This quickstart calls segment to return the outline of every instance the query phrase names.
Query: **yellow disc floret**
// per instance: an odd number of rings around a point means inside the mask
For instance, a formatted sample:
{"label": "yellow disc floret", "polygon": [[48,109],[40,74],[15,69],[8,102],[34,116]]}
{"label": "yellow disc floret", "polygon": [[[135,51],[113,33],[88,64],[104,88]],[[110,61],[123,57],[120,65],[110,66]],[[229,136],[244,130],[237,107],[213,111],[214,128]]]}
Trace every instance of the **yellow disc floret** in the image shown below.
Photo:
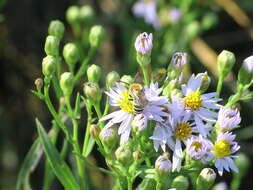
{"label": "yellow disc floret", "polygon": [[129,93],[126,89],[125,91],[122,91],[122,96],[117,102],[119,105],[120,103],[120,108],[125,111],[130,113],[134,113],[134,105],[133,101],[130,101],[129,98]]}
{"label": "yellow disc floret", "polygon": [[192,130],[189,123],[182,122],[176,126],[175,131],[175,135],[178,139],[183,140],[184,140],[189,137],[192,133]]}
{"label": "yellow disc floret", "polygon": [[189,94],[184,98],[184,102],[185,106],[194,110],[199,110],[200,107],[202,107],[202,99],[200,95],[200,91],[198,89],[197,91]]}
{"label": "yellow disc floret", "polygon": [[214,148],[214,152],[215,152],[217,157],[220,158],[221,158],[231,155],[230,143],[227,140],[223,139],[224,140],[220,140],[216,142],[215,141]]}
{"label": "yellow disc floret", "polygon": [[200,149],[202,148],[202,144],[200,142],[196,141],[195,141],[191,143],[190,147],[194,148],[195,152],[196,152]]}

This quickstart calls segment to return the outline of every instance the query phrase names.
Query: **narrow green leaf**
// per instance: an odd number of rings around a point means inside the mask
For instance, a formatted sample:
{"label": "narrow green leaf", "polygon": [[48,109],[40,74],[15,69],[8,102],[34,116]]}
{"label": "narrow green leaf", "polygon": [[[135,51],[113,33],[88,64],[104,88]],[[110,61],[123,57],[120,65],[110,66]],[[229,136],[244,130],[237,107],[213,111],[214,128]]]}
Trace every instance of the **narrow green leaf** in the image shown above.
{"label": "narrow green leaf", "polygon": [[91,137],[90,136],[89,141],[87,147],[85,150],[84,154],[82,154],[86,157],[89,155],[93,148],[95,143],[95,140]]}
{"label": "narrow green leaf", "polygon": [[80,119],[81,115],[81,106],[80,101],[81,97],[80,99],[80,93],[77,93],[77,95],[75,105],[75,109],[74,113],[76,118],[79,119]]}
{"label": "narrow green leaf", "polygon": [[30,187],[29,180],[31,173],[33,172],[37,165],[40,159],[43,152],[43,150],[39,140],[39,138],[35,140],[32,146],[26,156],[22,164],[21,168],[19,172],[16,186],[16,190],[31,190],[32,188]]}
{"label": "narrow green leaf", "polygon": [[50,164],[56,176],[64,187],[65,189],[70,190],[80,190],[80,186],[79,186],[70,169],[64,161],[60,155],[57,150],[52,143],[49,138],[38,119],[36,119],[36,123],[40,139],[41,143],[42,143],[45,153],[46,154]]}

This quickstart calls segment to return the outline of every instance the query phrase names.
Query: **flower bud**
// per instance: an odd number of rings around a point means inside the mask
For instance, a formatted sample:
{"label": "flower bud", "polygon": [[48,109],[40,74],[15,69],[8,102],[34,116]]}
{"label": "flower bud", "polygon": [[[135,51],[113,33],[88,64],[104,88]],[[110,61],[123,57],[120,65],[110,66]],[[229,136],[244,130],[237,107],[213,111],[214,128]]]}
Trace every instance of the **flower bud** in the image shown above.
{"label": "flower bud", "polygon": [[70,67],[73,67],[80,58],[79,50],[78,50],[77,46],[73,43],[68,43],[64,46],[63,51],[63,56],[65,60]]}
{"label": "flower bud", "polygon": [[115,152],[116,159],[120,162],[125,166],[127,167],[132,163],[133,159],[131,148],[129,144],[123,144],[119,146]]}
{"label": "flower bud", "polygon": [[135,151],[134,153],[133,151],[133,156],[134,160],[139,160],[143,157],[142,156],[141,152],[137,151]]}
{"label": "flower bud", "polygon": [[43,80],[41,78],[37,78],[34,83],[36,87],[37,91],[39,91],[40,92],[43,86]]}
{"label": "flower bud", "polygon": [[228,190],[228,186],[227,185],[225,182],[220,182],[220,183],[213,185],[215,186],[211,189],[214,190]]}
{"label": "flower bud", "polygon": [[115,127],[111,127],[109,128],[103,128],[100,133],[99,136],[100,139],[106,149],[110,151],[113,149],[118,141],[117,129],[116,131]]}
{"label": "flower bud", "polygon": [[181,52],[176,52],[173,56],[171,61],[173,66],[173,67],[177,68],[181,68],[183,66],[187,63],[187,53]]}
{"label": "flower bud", "polygon": [[177,176],[173,181],[171,187],[176,188],[176,190],[187,190],[189,186],[189,182],[187,177],[181,176]]}
{"label": "flower bud", "polygon": [[217,64],[218,72],[220,76],[221,77],[225,78],[231,70],[233,67],[236,61],[234,54],[232,52],[225,50],[224,50],[218,55],[217,60]]}
{"label": "flower bud", "polygon": [[90,131],[90,136],[91,136],[96,139],[99,137],[100,129],[98,125],[94,124],[93,123],[90,127],[89,133]]}
{"label": "flower bud", "polygon": [[87,98],[91,103],[91,104],[95,105],[95,104],[99,103],[100,99],[101,101],[102,94],[101,90],[98,84],[94,82],[88,82],[84,84],[84,93]]}
{"label": "flower bud", "polygon": [[64,96],[69,97],[71,95],[73,87],[74,83],[73,85],[74,80],[73,82],[74,77],[73,79],[73,74],[69,72],[65,72],[61,75],[60,80],[60,86],[63,92]]}
{"label": "flower bud", "polygon": [[61,21],[57,20],[53,20],[52,22],[51,20],[48,30],[49,35],[51,35],[57,37],[58,39],[62,39],[62,38],[64,34],[65,28],[64,24]]}
{"label": "flower bud", "polygon": [[97,65],[93,64],[87,69],[87,73],[88,81],[91,82],[96,82],[98,83],[100,79],[101,75],[101,68]]}
{"label": "flower bud", "polygon": [[128,85],[134,83],[134,80],[132,76],[130,75],[123,75],[120,80],[121,81],[123,86],[130,86]]}
{"label": "flower bud", "polygon": [[201,22],[202,27],[206,30],[208,30],[212,27],[217,24],[218,20],[218,15],[217,17],[216,13],[212,12],[209,12],[205,14]]}
{"label": "flower bud", "polygon": [[119,82],[120,81],[120,77],[118,73],[115,71],[111,71],[111,72],[107,74],[106,79],[106,86],[109,87],[113,87],[115,84],[115,82]]}
{"label": "flower bud", "polygon": [[144,55],[149,54],[151,51],[153,47],[153,37],[152,33],[148,34],[145,32],[140,34],[139,34],[136,39],[135,42],[135,48],[137,52],[138,53]]}
{"label": "flower bud", "polygon": [[208,72],[205,72],[203,73],[202,73],[197,74],[196,78],[197,77],[201,76],[202,78],[200,90],[203,94],[209,87],[211,80],[207,73]]}
{"label": "flower bud", "polygon": [[93,20],[94,16],[94,11],[91,6],[87,5],[83,6],[82,6],[80,10],[80,19],[82,23],[89,23]]}
{"label": "flower bud", "polygon": [[239,172],[237,173],[236,174],[242,177],[246,175],[249,170],[250,163],[250,159],[249,158],[246,154],[242,153],[237,154],[238,158],[235,159],[235,163],[238,168]]}
{"label": "flower bud", "polygon": [[90,31],[89,38],[89,40],[91,47],[96,48],[98,48],[100,44],[104,37],[105,33],[104,29],[103,27],[99,25],[96,25],[92,27]]}
{"label": "flower bud", "polygon": [[152,80],[154,83],[157,82],[160,84],[165,80],[167,74],[167,70],[163,68],[159,69],[158,69],[152,72]]}
{"label": "flower bud", "polygon": [[45,44],[44,49],[47,55],[56,56],[58,56],[59,52],[59,44],[60,42],[58,38],[54,36],[50,36],[52,35],[48,36],[47,36]]}
{"label": "flower bud", "polygon": [[80,17],[79,11],[80,11],[78,6],[71,6],[67,9],[66,14],[66,18],[69,24],[77,23]]}
{"label": "flower bud", "polygon": [[210,168],[204,168],[200,173],[197,179],[196,184],[196,189],[199,190],[206,190],[210,189],[210,188],[214,183],[216,178],[216,174],[214,170]]}
{"label": "flower bud", "polygon": [[198,21],[194,21],[192,22],[186,26],[185,32],[187,36],[188,40],[192,40],[196,37],[197,37],[200,31],[200,25]]}
{"label": "flower bud", "polygon": [[169,160],[167,156],[163,155],[158,157],[155,163],[155,167],[158,178],[162,178],[163,179],[167,178],[169,173],[170,173],[172,168],[172,164],[170,160]]}
{"label": "flower bud", "polygon": [[42,71],[45,76],[49,76],[53,74],[55,71],[56,67],[56,63],[57,61],[55,57],[51,56],[45,56],[47,57],[43,58],[42,63]]}
{"label": "flower bud", "polygon": [[250,83],[253,78],[253,56],[251,56],[247,58],[243,61],[243,64],[239,71],[238,78],[239,83],[243,85],[246,85]]}

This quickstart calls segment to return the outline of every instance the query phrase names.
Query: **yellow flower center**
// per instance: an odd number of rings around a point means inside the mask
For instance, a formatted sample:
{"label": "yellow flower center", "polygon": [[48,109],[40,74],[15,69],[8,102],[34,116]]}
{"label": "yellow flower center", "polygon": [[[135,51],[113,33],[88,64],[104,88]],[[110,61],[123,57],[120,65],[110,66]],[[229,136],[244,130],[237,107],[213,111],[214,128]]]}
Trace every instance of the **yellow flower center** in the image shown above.
{"label": "yellow flower center", "polygon": [[178,139],[183,140],[184,140],[192,134],[192,130],[189,123],[181,122],[181,123],[177,125],[175,131],[175,135]]}
{"label": "yellow flower center", "polygon": [[220,140],[216,142],[215,141],[214,148],[214,152],[215,152],[217,157],[220,158],[221,158],[231,155],[230,143],[227,140],[223,139],[224,140]]}
{"label": "yellow flower center", "polygon": [[203,148],[202,147],[202,144],[196,141],[192,142],[193,143],[189,146],[192,147],[193,147],[196,153],[199,149]]}
{"label": "yellow flower center", "polygon": [[201,98],[199,90],[198,90],[195,92],[191,93],[184,98],[184,102],[185,106],[194,110],[199,110],[200,107],[202,107],[202,98]]}
{"label": "yellow flower center", "polygon": [[152,1],[150,0],[144,0],[144,3],[148,3]]}
{"label": "yellow flower center", "polygon": [[120,103],[120,108],[125,111],[130,113],[134,113],[134,105],[133,101],[130,101],[129,98],[129,93],[126,89],[125,91],[122,91],[122,98],[120,98],[117,102],[119,105]]}

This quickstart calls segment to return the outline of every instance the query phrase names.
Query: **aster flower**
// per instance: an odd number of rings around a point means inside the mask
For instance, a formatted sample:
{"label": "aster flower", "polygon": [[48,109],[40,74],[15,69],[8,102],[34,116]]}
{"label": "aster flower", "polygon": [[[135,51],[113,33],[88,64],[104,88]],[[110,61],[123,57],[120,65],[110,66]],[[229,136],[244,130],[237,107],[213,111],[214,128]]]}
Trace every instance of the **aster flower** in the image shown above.
{"label": "aster flower", "polygon": [[221,129],[228,131],[233,129],[240,124],[241,120],[240,113],[237,109],[227,109],[223,107],[222,107],[219,112],[218,115],[218,119],[217,121]]}
{"label": "aster flower", "polygon": [[194,136],[196,137],[191,137],[191,138],[187,140],[186,145],[186,151],[188,155],[192,158],[196,160],[200,160],[204,163],[212,160],[212,155],[210,151],[212,146],[212,143],[208,140],[205,139],[200,136],[201,137],[198,137]]}
{"label": "aster flower", "polygon": [[177,68],[177,67],[181,67],[187,63],[187,53],[180,52],[176,52],[173,56],[172,58],[172,62],[173,66]]}
{"label": "aster flower", "polygon": [[168,173],[171,171],[172,166],[171,162],[168,158],[167,156],[163,155],[162,155],[158,157],[155,163],[155,167],[157,172],[161,174]]}
{"label": "aster flower", "polygon": [[[146,127],[147,120],[154,120],[159,122],[163,121],[162,117],[166,116],[168,113],[163,112],[163,108],[160,106],[167,102],[167,99],[164,97],[159,97],[149,92],[154,92],[145,86],[144,92],[147,103],[143,108],[143,112],[136,114],[135,115],[134,102],[129,99],[129,91],[123,86],[119,84],[121,83],[116,83],[116,87],[110,88],[109,92],[105,92],[110,98],[109,102],[111,106],[116,106],[120,108],[120,110],[113,112],[102,118],[101,117],[100,121],[110,120],[105,126],[105,128],[108,128],[115,124],[120,123],[119,129],[118,130],[118,134],[121,135],[121,143],[126,142],[128,139],[131,131],[132,121],[142,118],[141,124],[141,128]],[[151,88],[152,88],[158,85],[151,84]],[[152,89],[157,92],[159,89]]]}
{"label": "aster flower", "polygon": [[171,22],[173,23],[177,23],[180,19],[182,15],[180,9],[176,8],[172,8],[169,12],[169,15],[168,15]]}
{"label": "aster flower", "polygon": [[153,40],[153,36],[152,33],[148,34],[145,32],[140,34],[139,34],[136,39],[135,42],[135,48],[137,52],[143,55],[148,54],[152,49],[153,45],[152,40]]}
{"label": "aster flower", "polygon": [[160,27],[160,22],[157,14],[156,5],[156,0],[140,0],[136,2],[133,7],[132,10],[135,16],[140,17],[144,17],[145,22],[148,24],[152,24],[155,29],[159,29]]}
{"label": "aster flower", "polygon": [[237,156],[232,155],[240,149],[240,147],[237,142],[234,142],[234,140],[236,136],[231,133],[227,132],[225,133],[220,133],[217,138],[217,139],[212,148],[213,153],[216,159],[215,164],[215,166],[218,170],[219,175],[221,175],[222,177],[223,171],[224,169],[229,172],[231,168],[234,172],[238,172],[238,170],[235,164],[234,163],[233,158],[236,158]]}
{"label": "aster flower", "polygon": [[194,120],[199,133],[204,137],[206,137],[209,133],[210,132],[204,129],[208,129],[204,123],[204,121],[207,122],[216,122],[217,116],[219,115],[215,112],[208,109],[220,109],[220,105],[216,103],[222,99],[216,98],[215,97],[217,93],[215,92],[211,93],[201,94],[200,89],[202,81],[202,77],[200,76],[195,77],[194,73],[190,78],[187,84],[188,85],[182,85],[182,91],[185,97],[183,99],[184,104],[187,112],[191,113]]}

